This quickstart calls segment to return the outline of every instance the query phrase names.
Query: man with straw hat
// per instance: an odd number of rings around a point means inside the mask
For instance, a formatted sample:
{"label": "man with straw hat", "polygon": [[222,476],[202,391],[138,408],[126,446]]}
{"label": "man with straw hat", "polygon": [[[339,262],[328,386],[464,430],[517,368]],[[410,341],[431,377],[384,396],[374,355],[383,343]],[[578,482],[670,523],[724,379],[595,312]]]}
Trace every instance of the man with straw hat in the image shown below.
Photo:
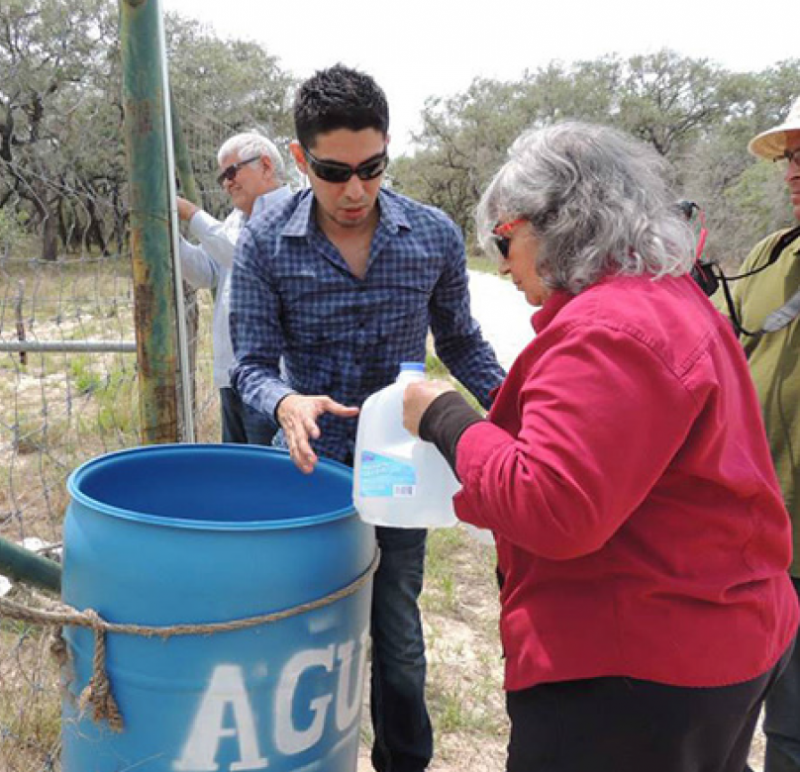
{"label": "man with straw hat", "polygon": [[[785,175],[796,225],[772,234],[756,245],[738,272],[745,277],[731,284],[731,315],[736,321],[760,400],[771,450],[786,505],[792,520],[794,557],[790,570],[795,589],[800,595],[800,223],[800,102],[798,98],[783,123],[756,136],[748,145],[750,152],[759,157],[780,162],[785,165]],[[786,670],[767,698],[764,728],[767,738],[765,772],[800,772],[800,646],[796,646]]]}

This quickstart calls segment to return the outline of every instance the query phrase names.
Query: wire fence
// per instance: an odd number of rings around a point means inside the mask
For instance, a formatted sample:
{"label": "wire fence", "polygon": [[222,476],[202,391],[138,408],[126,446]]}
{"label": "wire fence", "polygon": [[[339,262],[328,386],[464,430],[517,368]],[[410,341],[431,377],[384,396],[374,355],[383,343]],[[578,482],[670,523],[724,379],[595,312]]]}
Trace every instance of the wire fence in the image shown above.
{"label": "wire fence", "polygon": [[[60,556],[61,529],[68,498],[65,479],[80,464],[96,456],[141,443],[136,352],[136,319],[124,184],[77,187],[51,176],[7,163],[0,165],[0,530],[0,536],[56,559]],[[59,769],[60,701],[57,669],[49,656],[47,635],[37,628],[0,619],[0,769],[4,772],[42,772]],[[197,314],[194,366],[194,410],[197,441],[219,441],[219,400],[213,385],[211,322],[214,299],[208,291],[187,294],[196,307],[187,309],[187,315]],[[232,130],[186,105],[178,106],[204,209],[217,216],[226,215],[226,197],[214,181],[217,148]],[[0,577],[0,594],[24,596],[25,589]]]}

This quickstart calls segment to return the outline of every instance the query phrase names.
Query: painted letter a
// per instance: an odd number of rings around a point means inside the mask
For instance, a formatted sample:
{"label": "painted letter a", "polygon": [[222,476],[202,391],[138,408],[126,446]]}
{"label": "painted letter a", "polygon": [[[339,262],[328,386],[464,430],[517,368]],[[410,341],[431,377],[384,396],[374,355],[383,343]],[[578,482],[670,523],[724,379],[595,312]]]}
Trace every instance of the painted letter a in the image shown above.
{"label": "painted letter a", "polygon": [[[215,669],[193,722],[191,732],[183,750],[182,757],[173,764],[175,772],[216,772],[220,766],[215,760],[219,751],[220,741],[224,738],[238,737],[240,760],[229,765],[230,772],[243,772],[268,768],[268,760],[260,756],[256,734],[255,721],[240,667],[232,665],[219,665]],[[227,728],[223,726],[226,705],[231,706],[235,726]]]}

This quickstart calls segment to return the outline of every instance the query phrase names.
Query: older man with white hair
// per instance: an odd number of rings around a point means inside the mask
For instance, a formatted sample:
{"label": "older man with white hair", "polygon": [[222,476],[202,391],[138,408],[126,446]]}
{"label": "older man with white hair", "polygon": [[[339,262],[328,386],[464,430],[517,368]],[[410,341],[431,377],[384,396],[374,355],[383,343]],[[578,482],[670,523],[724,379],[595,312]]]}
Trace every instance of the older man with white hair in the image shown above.
{"label": "older man with white hair", "polygon": [[[795,589],[800,596],[800,100],[796,100],[785,121],[753,138],[749,144],[749,151],[759,157],[785,164],[784,179],[788,187],[794,216],[798,223],[770,235],[755,246],[738,273],[746,276],[731,284],[732,308],[717,296],[715,303],[733,319],[746,353],[760,401],[772,455],[793,527],[793,559],[790,572]],[[800,772],[800,648],[798,644],[784,673],[767,698],[764,728],[767,738],[765,772]]]}
{"label": "older man with white hair", "polygon": [[285,182],[286,174],[283,159],[274,144],[261,134],[251,132],[233,135],[220,148],[217,155],[219,170],[218,181],[230,198],[234,209],[222,223],[186,199],[177,197],[178,216],[189,223],[189,232],[199,243],[195,245],[182,238],[180,248],[183,277],[192,287],[216,289],[213,328],[214,366],[214,384],[220,390],[223,442],[270,445],[277,428],[271,419],[245,405],[231,386],[228,372],[234,360],[229,328],[230,277],[235,247],[242,226],[252,217],[290,198],[291,192]]}

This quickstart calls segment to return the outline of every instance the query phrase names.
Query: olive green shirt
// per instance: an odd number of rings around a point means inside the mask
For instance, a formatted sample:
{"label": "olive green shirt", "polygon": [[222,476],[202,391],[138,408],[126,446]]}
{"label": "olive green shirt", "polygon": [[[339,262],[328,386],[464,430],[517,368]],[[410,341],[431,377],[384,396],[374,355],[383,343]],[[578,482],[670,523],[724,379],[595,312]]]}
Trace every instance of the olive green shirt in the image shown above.
{"label": "olive green shirt", "polygon": [[[774,462],[793,527],[793,562],[790,570],[793,576],[800,576],[800,318],[795,318],[789,325],[777,331],[755,336],[740,336],[761,404],[767,434]],[[783,250],[775,263],[756,275],[732,282],[730,286],[736,310],[743,328],[751,332],[759,331],[768,315],[785,304],[800,287],[800,240],[796,240]],[[737,273],[745,273],[766,263],[773,247],[785,231],[780,231],[763,240],[753,249]],[[712,299],[718,309],[730,316],[721,288]]]}

